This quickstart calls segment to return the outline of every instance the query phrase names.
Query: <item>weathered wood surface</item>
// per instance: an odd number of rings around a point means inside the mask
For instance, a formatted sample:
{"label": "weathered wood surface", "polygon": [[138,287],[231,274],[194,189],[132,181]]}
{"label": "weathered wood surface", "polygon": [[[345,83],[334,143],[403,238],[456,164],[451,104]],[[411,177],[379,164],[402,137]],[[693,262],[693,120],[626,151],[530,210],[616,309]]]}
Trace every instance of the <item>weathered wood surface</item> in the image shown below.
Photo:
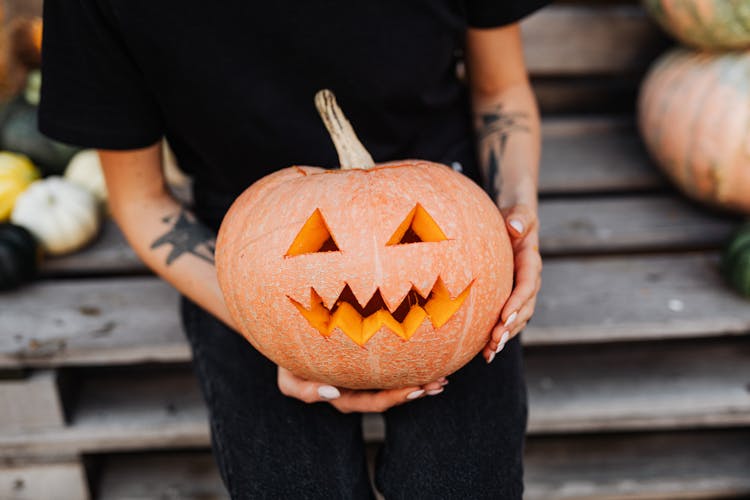
{"label": "weathered wood surface", "polygon": [[[526,358],[530,408],[529,432],[535,435],[555,433],[691,428],[713,426],[750,426],[750,339],[738,338],[721,342],[701,341],[622,345],[561,347],[530,350]],[[68,428],[28,432],[0,432],[0,455],[39,455],[206,446],[209,442],[207,415],[196,382],[186,366],[144,370],[124,370],[113,373],[97,373],[83,379]],[[365,436],[368,441],[380,441],[383,433],[382,422],[376,415],[365,418]]]}
{"label": "weathered wood surface", "polygon": [[[549,259],[543,272],[544,285],[540,294],[535,315],[524,334],[524,342],[528,345],[604,342],[745,334],[750,331],[750,309],[747,302],[728,288],[718,274],[718,258],[711,252],[641,256],[568,258]],[[177,309],[178,295],[170,286],[154,277],[41,282],[4,296],[0,317],[0,367],[72,365],[77,364],[119,364],[155,361],[186,361],[191,354],[181,332]]]}
{"label": "weathered wood surface", "polygon": [[84,470],[82,464],[76,460],[58,463],[22,464],[18,465],[8,464],[0,465],[0,497],[4,500],[86,500],[90,498]]}
{"label": "weathered wood surface", "polygon": [[[527,444],[525,462],[526,499],[532,500],[585,499],[613,499],[664,500],[668,499],[727,498],[750,494],[750,434],[746,431],[709,431],[703,432],[633,435],[579,436],[574,440],[563,438],[530,438]],[[113,455],[102,458],[98,494],[100,500],[130,500],[159,498],[202,499],[223,499],[228,498],[211,455],[203,450],[191,452],[125,455]]]}
{"label": "weathered wood surface", "polygon": [[610,116],[600,117],[587,117],[545,118],[542,125],[543,139],[542,156],[540,168],[539,190],[542,196],[550,194],[588,194],[595,193],[651,190],[663,187],[665,183],[664,178],[649,159],[631,120]]}
{"label": "weathered wood surface", "polygon": [[13,432],[17,430],[30,430],[54,427],[62,427],[65,423],[65,417],[58,385],[57,371],[52,370],[34,371],[27,376],[19,379],[7,378],[0,378],[0,428],[5,432]]}
{"label": "weathered wood surface", "polygon": [[527,64],[531,75],[556,75],[640,73],[670,43],[657,26],[650,22],[640,5],[553,5],[542,10],[521,22]]}
{"label": "weathered wood surface", "polygon": [[544,255],[586,253],[627,252],[665,250],[671,251],[719,248],[724,244],[739,223],[739,219],[723,214],[712,213],[675,195],[651,195],[645,196],[598,198],[552,199],[543,201],[539,206],[541,248]]}
{"label": "weathered wood surface", "polygon": [[41,273],[45,276],[56,276],[68,274],[103,275],[112,274],[143,273],[147,272],[147,268],[131,249],[122,233],[114,222],[110,219],[106,219],[97,240],[89,246],[77,252],[65,256],[46,258],[43,263]]}

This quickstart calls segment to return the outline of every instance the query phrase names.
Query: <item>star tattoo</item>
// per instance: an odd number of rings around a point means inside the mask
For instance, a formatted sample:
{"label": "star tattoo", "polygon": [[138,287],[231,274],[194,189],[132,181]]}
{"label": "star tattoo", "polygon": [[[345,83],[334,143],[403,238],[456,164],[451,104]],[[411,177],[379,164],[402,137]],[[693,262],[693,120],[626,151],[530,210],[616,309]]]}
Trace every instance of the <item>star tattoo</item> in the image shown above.
{"label": "star tattoo", "polygon": [[153,250],[165,245],[171,245],[172,249],[166,259],[166,264],[170,265],[183,254],[191,254],[214,265],[215,238],[211,231],[192,217],[186,211],[182,210],[176,215],[165,217],[161,220],[165,223],[173,223],[171,229],[155,240],[150,247]]}

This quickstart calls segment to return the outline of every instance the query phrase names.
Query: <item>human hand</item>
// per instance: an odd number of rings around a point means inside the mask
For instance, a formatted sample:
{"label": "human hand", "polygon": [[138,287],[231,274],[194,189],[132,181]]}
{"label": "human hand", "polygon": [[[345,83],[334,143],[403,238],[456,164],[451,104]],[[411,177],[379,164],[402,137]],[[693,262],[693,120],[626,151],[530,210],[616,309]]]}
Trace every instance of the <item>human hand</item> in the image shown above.
{"label": "human hand", "polygon": [[433,396],[441,393],[448,381],[443,377],[434,382],[421,386],[413,386],[400,389],[378,390],[379,391],[341,389],[328,385],[306,380],[281,367],[278,367],[277,383],[280,390],[284,395],[295,398],[307,403],[328,402],[342,413],[363,412],[383,412],[392,407],[426,396]]}
{"label": "human hand", "polygon": [[538,220],[535,211],[529,205],[519,204],[501,210],[510,237],[514,255],[514,289],[502,309],[499,322],[494,328],[490,339],[483,350],[483,355],[488,363],[492,362],[496,354],[502,350],[508,340],[514,337],[526,326],[534,311],[537,294],[541,285],[542,260],[539,251]]}

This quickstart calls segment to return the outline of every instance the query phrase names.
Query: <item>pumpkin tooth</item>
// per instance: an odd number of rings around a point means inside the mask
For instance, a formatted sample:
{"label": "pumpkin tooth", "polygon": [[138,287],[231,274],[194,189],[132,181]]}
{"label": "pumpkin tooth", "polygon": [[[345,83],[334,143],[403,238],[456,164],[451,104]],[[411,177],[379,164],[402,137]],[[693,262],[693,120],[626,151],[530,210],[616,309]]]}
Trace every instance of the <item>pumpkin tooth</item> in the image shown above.
{"label": "pumpkin tooth", "polygon": [[412,286],[395,308],[388,307],[380,290],[376,289],[366,304],[362,305],[349,285],[345,285],[335,302],[329,306],[315,289],[310,288],[310,305],[309,309],[290,296],[287,297],[313,328],[317,329],[322,335],[329,337],[337,328],[361,347],[384,326],[404,340],[409,340],[428,317],[434,328],[440,328],[457,312],[467,297],[473,282],[469,283],[459,295],[453,297],[439,276],[428,294],[423,294]]}

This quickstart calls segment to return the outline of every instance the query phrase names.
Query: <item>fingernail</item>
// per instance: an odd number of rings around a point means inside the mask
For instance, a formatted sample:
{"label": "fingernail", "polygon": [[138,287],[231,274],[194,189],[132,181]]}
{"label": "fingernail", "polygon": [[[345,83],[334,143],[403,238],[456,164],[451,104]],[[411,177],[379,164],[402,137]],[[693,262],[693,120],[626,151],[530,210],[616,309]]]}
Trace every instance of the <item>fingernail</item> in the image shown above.
{"label": "fingernail", "polygon": [[487,364],[491,364],[494,359],[496,355],[496,354],[494,351],[490,353],[489,358],[487,361]]}
{"label": "fingernail", "polygon": [[426,395],[433,396],[441,393],[445,390],[442,388],[438,388],[440,389],[435,389],[433,390],[427,391]]}
{"label": "fingernail", "polygon": [[516,219],[514,219],[509,222],[509,225],[515,229],[519,234],[522,234],[524,230],[524,226],[522,222]]}
{"label": "fingernail", "polygon": [[509,337],[509,332],[505,331],[502,336],[495,351],[497,353],[499,353],[504,347]]}
{"label": "fingernail", "polygon": [[449,382],[450,381],[446,378],[445,378],[441,380],[440,381],[439,383],[443,386],[447,385]]}
{"label": "fingernail", "polygon": [[426,392],[422,389],[419,389],[408,394],[406,397],[407,400],[412,400],[418,398],[423,394]]}
{"label": "fingernail", "polygon": [[504,323],[504,326],[507,327],[514,322],[517,317],[518,313],[517,312],[513,312],[507,319]]}
{"label": "fingernail", "polygon": [[322,385],[316,390],[321,398],[328,400],[339,398],[341,395],[340,391],[335,387],[328,385]]}

